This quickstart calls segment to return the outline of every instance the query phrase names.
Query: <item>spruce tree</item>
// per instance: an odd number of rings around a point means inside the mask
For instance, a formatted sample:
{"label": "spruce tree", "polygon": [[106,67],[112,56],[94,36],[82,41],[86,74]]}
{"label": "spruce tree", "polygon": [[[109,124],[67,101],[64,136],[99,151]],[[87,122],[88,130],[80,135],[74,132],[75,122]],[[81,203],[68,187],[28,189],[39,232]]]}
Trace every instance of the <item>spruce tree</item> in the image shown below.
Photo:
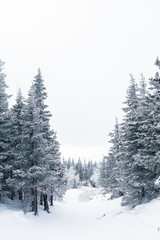
{"label": "spruce tree", "polygon": [[8,180],[8,186],[10,186],[13,190],[14,194],[14,196],[17,192],[19,196],[19,200],[22,200],[23,184],[24,184],[23,179],[24,169],[23,162],[22,141],[22,136],[23,120],[24,108],[25,104],[24,103],[24,99],[22,95],[21,90],[19,90],[17,94],[16,103],[12,108],[10,111],[11,128],[10,139],[12,151],[12,175]]}
{"label": "spruce tree", "polygon": [[159,123],[160,111],[160,96],[159,98],[160,92],[160,78],[159,73],[156,73],[155,77],[150,79],[150,83],[149,92],[145,98],[145,101],[141,101],[141,103],[143,107],[143,114],[142,119],[141,130],[139,138],[139,142],[141,146],[138,151],[138,153],[136,157],[136,160],[138,164],[141,169],[145,169],[145,172],[143,174],[143,192],[144,198],[148,201],[156,196],[159,192],[159,190],[155,184],[156,179],[159,177],[160,171],[159,165],[160,161],[159,153],[160,143],[159,139],[160,131]]}
{"label": "spruce tree", "polygon": [[0,60],[0,199],[1,201],[2,196],[9,195],[10,195],[10,189],[7,185],[7,181],[10,177],[12,173],[12,168],[11,153],[10,134],[11,129],[10,120],[10,116],[8,108],[8,101],[9,97],[6,92],[7,86],[5,82],[5,78],[6,76],[3,72],[3,68],[4,64],[5,63]]}
{"label": "spruce tree", "polygon": [[112,194],[112,198],[118,197],[123,195],[122,180],[122,167],[123,163],[122,162],[123,160],[121,154],[122,154],[121,149],[122,151],[122,147],[121,136],[118,121],[117,117],[116,119],[114,132],[110,133],[110,142],[112,145],[112,146],[109,151],[109,153],[107,159],[107,165],[110,170],[108,174],[107,185],[108,183],[108,188]]}
{"label": "spruce tree", "polygon": [[123,187],[124,191],[123,204],[134,206],[143,202],[147,201],[151,199],[155,196],[155,192],[154,188],[156,155],[155,147],[156,143],[155,115],[153,113],[154,106],[156,105],[155,96],[155,92],[153,95],[147,94],[144,78],[143,75],[140,83],[139,96],[138,94],[135,82],[132,80],[130,87],[128,91],[127,102],[127,108],[124,108],[125,113],[126,111],[125,120],[122,127],[123,131],[122,145],[123,147],[122,156],[123,162],[122,160],[123,168],[122,172],[123,180]]}
{"label": "spruce tree", "polygon": [[65,190],[65,186],[64,175],[62,165],[60,159],[59,144],[57,140],[56,135],[54,131],[50,129],[50,123],[49,123],[51,115],[47,109],[47,105],[45,105],[45,101],[47,97],[43,81],[40,70],[38,70],[38,74],[35,76],[28,98],[27,103],[25,107],[23,124],[22,139],[22,144],[23,160],[25,168],[24,180],[25,184],[25,201],[27,205],[31,205],[31,209],[36,216],[38,212],[38,201],[40,198],[40,204],[43,204],[46,211],[49,212],[49,206],[48,202],[50,199],[50,204],[53,205],[53,195],[56,195],[62,198]]}
{"label": "spruce tree", "polygon": [[[33,81],[34,91],[36,102],[36,106],[39,110],[40,115],[39,116],[42,123],[42,130],[43,138],[47,141],[48,149],[48,162],[50,169],[50,173],[48,176],[47,182],[48,182],[44,188],[45,190],[45,195],[43,196],[46,200],[44,202],[44,208],[46,209],[45,203],[47,204],[48,199],[48,195],[50,195],[51,203],[52,206],[53,204],[53,196],[54,194],[62,197],[63,194],[65,190],[65,179],[63,184],[63,177],[64,175],[60,157],[59,145],[56,134],[52,129],[51,131],[50,122],[51,116],[52,116],[49,110],[47,109],[48,107],[45,103],[45,101],[47,97],[46,89],[44,85],[44,81],[42,77],[40,69],[38,69],[38,73],[35,77]],[[58,181],[60,181],[59,185]]]}
{"label": "spruce tree", "polygon": [[134,156],[135,164],[137,167],[137,175],[138,177],[136,182],[135,180],[135,185],[139,188],[138,192],[137,203],[135,201],[135,204],[139,204],[148,201],[154,197],[155,196],[154,181],[154,173],[148,165],[153,164],[152,159],[153,161],[153,155],[152,153],[153,149],[150,144],[150,141],[153,136],[153,139],[155,134],[153,130],[154,123],[151,106],[150,94],[146,89],[146,83],[144,78],[142,74],[141,75],[140,85],[139,92],[139,102],[137,118],[138,124],[138,136],[139,146],[137,150],[137,154],[135,155]]}
{"label": "spruce tree", "polygon": [[48,158],[49,158],[47,141],[44,138],[42,128],[43,130],[43,125],[40,116],[40,109],[36,107],[36,101],[34,87],[33,85],[30,91],[28,99],[27,100],[27,104],[25,108],[24,116],[24,120],[22,136],[22,140],[23,158],[25,168],[25,180],[24,178],[25,184],[25,199],[24,199],[27,203],[27,205],[31,205],[31,212],[32,210],[36,216],[38,213],[38,193],[42,191],[44,194],[44,186],[49,173],[49,169]]}
{"label": "spruce tree", "polygon": [[123,200],[123,204],[128,204],[133,206],[136,205],[139,198],[139,194],[140,188],[136,183],[137,183],[139,177],[137,173],[142,170],[137,166],[134,157],[138,152],[139,144],[139,125],[137,117],[138,115],[138,110],[139,102],[137,92],[138,88],[132,75],[131,76],[130,85],[127,91],[126,107],[124,108],[123,109],[125,113],[125,117],[122,126],[122,147],[121,156],[122,169],[121,173],[122,179],[122,192],[124,193]]}
{"label": "spruce tree", "polygon": [[108,172],[110,172],[111,168],[109,171],[107,164],[107,158],[108,157],[104,156],[100,166],[99,181],[100,186],[103,187],[103,188],[107,193],[108,189],[108,183],[107,185],[108,177],[109,177]]}

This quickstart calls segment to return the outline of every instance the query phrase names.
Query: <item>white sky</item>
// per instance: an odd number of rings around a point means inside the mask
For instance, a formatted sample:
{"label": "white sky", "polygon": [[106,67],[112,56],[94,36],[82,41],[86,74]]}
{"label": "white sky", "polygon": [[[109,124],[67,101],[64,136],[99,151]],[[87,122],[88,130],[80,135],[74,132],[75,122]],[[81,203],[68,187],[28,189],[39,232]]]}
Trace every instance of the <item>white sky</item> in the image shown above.
{"label": "white sky", "polygon": [[49,108],[53,115],[52,126],[57,132],[58,139],[61,144],[62,156],[69,157],[79,157],[96,160],[101,160],[103,155],[107,154],[108,146],[108,133],[114,128],[115,116],[121,119],[122,113],[122,103],[125,99],[126,92],[129,82],[129,73],[133,73],[134,77],[139,80],[141,71],[148,78],[154,74],[157,70],[154,64],[156,57],[160,55],[160,30],[159,28],[160,0],[0,0],[0,58],[6,62],[5,69],[7,76],[6,80],[9,87],[9,92],[13,94],[12,103],[18,90],[19,86],[26,97],[33,78],[37,73],[37,68],[40,67],[47,87]]}

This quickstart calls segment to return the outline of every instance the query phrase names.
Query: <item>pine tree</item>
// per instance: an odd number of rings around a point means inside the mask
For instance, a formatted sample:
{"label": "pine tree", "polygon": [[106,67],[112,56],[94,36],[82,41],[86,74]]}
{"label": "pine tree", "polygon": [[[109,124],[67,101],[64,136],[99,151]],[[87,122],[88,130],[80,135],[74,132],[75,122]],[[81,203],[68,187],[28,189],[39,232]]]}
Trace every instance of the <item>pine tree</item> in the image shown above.
{"label": "pine tree", "polygon": [[[40,69],[38,69],[38,73],[35,77],[33,83],[35,91],[36,101],[36,105],[40,110],[40,118],[42,122],[43,126],[43,135],[44,139],[46,139],[48,146],[49,147],[48,152],[50,155],[49,163],[50,169],[50,175],[47,181],[51,183],[49,184],[48,185],[48,189],[46,189],[46,198],[48,194],[52,196],[50,196],[51,201],[51,205],[53,205],[53,196],[54,194],[60,197],[64,194],[66,182],[65,179],[63,180],[64,173],[63,172],[64,170],[61,163],[59,147],[60,146],[58,140],[57,142],[57,137],[55,132],[50,128],[50,119],[52,115],[51,114],[47,109],[48,106],[44,103],[47,97],[46,88],[45,88],[43,79],[41,73]],[[58,181],[60,181],[59,185]]]}
{"label": "pine tree", "polygon": [[140,99],[141,101],[145,100],[145,98],[148,92],[147,91],[147,86],[145,78],[143,74],[141,73],[140,85],[139,89],[140,95]]}
{"label": "pine tree", "polygon": [[108,170],[111,171],[106,167],[108,167],[107,164],[107,158],[108,157],[104,156],[100,166],[99,181],[100,186],[103,187],[106,192],[108,191],[108,187],[107,189],[108,186],[107,181],[109,176],[108,175]]}
{"label": "pine tree", "polygon": [[92,161],[89,161],[87,166],[88,172],[88,177],[89,181],[90,179],[93,174],[93,169],[95,166],[94,167]]}
{"label": "pine tree", "polygon": [[71,162],[70,157],[67,162],[67,168],[68,170],[71,166]]}
{"label": "pine tree", "polygon": [[121,137],[118,121],[117,117],[116,119],[114,132],[110,133],[110,142],[112,145],[112,146],[109,151],[109,153],[107,159],[107,163],[108,169],[110,169],[109,175],[107,180],[108,188],[112,194],[111,198],[119,197],[123,195],[122,180],[122,164],[123,166],[121,155],[122,146]]}
{"label": "pine tree", "polygon": [[135,205],[136,204],[142,203],[148,201],[154,197],[155,196],[154,183],[154,172],[148,167],[148,163],[150,166],[152,155],[152,146],[150,149],[150,140],[154,134],[153,129],[153,122],[151,110],[149,97],[150,93],[146,90],[146,83],[144,78],[142,74],[141,73],[141,78],[139,92],[139,102],[137,118],[138,124],[138,136],[139,146],[137,150],[137,154],[135,155],[134,156],[135,164],[137,167],[137,180],[135,183],[136,187],[137,185],[137,190],[139,187],[137,201],[135,201]]}
{"label": "pine tree", "polygon": [[[153,153],[153,148],[150,140],[155,138],[155,131],[153,130],[154,122],[151,111],[151,104],[150,106],[151,99],[149,99],[146,89],[145,79],[144,80],[143,74],[140,83],[139,96],[138,94],[136,85],[133,78],[131,76],[131,84],[128,91],[127,102],[127,108],[123,108],[126,113],[124,122],[122,126],[123,135],[122,142],[122,152],[121,156],[123,169],[122,168],[123,187],[124,195],[123,200],[123,204],[131,205],[133,207],[152,198],[155,196],[154,185],[154,173],[149,168],[148,164],[151,165],[151,158],[154,159]],[[153,160],[152,165],[153,166]]]}
{"label": "pine tree", "polygon": [[87,166],[85,159],[83,165],[84,179],[85,183],[84,183],[86,187],[88,185],[90,177],[89,178],[89,173],[88,164]]}
{"label": "pine tree", "polygon": [[[137,163],[143,172],[143,195],[145,200],[148,201],[156,196],[159,192],[159,190],[155,184],[156,179],[159,177],[160,172],[159,163],[160,163],[159,152],[160,143],[159,139],[160,129],[159,125],[160,109],[160,100],[159,96],[160,92],[160,80],[159,73],[156,73],[155,77],[150,79],[150,85],[149,92],[145,98],[141,98],[141,104],[143,108],[141,112],[141,116],[142,122],[140,130],[139,143],[141,144],[141,148],[138,151],[136,158]],[[142,115],[143,112],[143,117]]]}
{"label": "pine tree", "polygon": [[79,158],[78,162],[76,166],[76,174],[79,174],[79,178],[82,183],[84,179],[84,170],[81,159]]}
{"label": "pine tree", "polygon": [[91,165],[91,171],[89,171],[90,175],[90,180],[89,178],[91,186],[94,187],[99,187],[99,183],[100,169],[100,162],[99,165],[96,161],[93,165],[92,161],[90,161]]}
{"label": "pine tree", "polygon": [[[144,77],[141,73],[140,87],[138,88],[132,75],[130,85],[127,91],[126,107],[124,108],[125,116],[120,128],[121,129],[115,128],[115,131],[110,135],[112,146],[107,157],[102,161],[100,171],[100,182],[104,189],[111,192],[113,197],[119,190],[123,195],[123,200],[122,204],[126,204],[133,207],[139,204],[150,200],[156,197],[159,193],[160,187],[159,183],[156,184],[160,177],[160,126],[159,122],[160,118],[160,78],[159,73],[156,73],[155,77],[150,79],[150,87],[147,91],[146,82]],[[160,68],[160,62],[158,57],[155,64]],[[116,133],[120,132],[120,138]]]}
{"label": "pine tree", "polygon": [[57,140],[56,134],[50,127],[50,121],[51,115],[47,108],[45,102],[47,95],[41,74],[40,69],[35,77],[25,105],[21,92],[19,91],[17,95],[16,103],[9,112],[8,105],[8,100],[9,96],[6,93],[7,86],[5,82],[5,74],[2,73],[4,63],[0,60],[0,201],[3,196],[8,196],[13,200],[14,195],[17,194],[20,200],[23,200],[26,211],[33,211],[36,216],[38,213],[38,200],[42,204],[44,204],[44,210],[49,211],[49,206],[48,201],[50,198],[50,204],[53,205],[53,195],[57,195],[61,199],[66,189],[66,180],[64,176],[64,169],[61,163],[59,147],[59,143]]}
{"label": "pine tree", "polygon": [[12,108],[10,112],[11,118],[11,132],[10,137],[12,152],[12,175],[8,180],[7,182],[9,187],[11,187],[13,193],[15,194],[15,191],[18,192],[19,198],[19,200],[22,200],[23,184],[24,184],[23,179],[24,170],[23,161],[22,144],[21,146],[22,138],[23,119],[24,105],[24,99],[22,95],[21,90],[19,90],[17,94],[16,103]]}
{"label": "pine tree", "polygon": [[139,200],[139,191],[141,191],[141,187],[137,184],[139,177],[139,172],[141,172],[141,170],[137,165],[135,160],[134,157],[138,152],[139,147],[139,124],[137,116],[138,116],[138,110],[139,102],[137,92],[137,86],[134,79],[131,74],[131,78],[130,85],[127,91],[127,97],[126,104],[127,106],[123,109],[125,113],[125,117],[124,121],[122,125],[122,149],[121,153],[122,173],[121,171],[122,177],[122,192],[124,193],[123,200],[123,204],[128,204],[133,206],[136,205]]}
{"label": "pine tree", "polygon": [[9,195],[10,195],[10,190],[7,185],[7,181],[8,179],[11,175],[12,168],[11,161],[11,153],[10,134],[11,129],[10,122],[10,117],[8,107],[8,101],[9,97],[6,92],[7,86],[5,82],[5,78],[6,76],[3,72],[3,68],[4,64],[5,63],[0,60],[0,199],[1,201],[2,196]]}
{"label": "pine tree", "polygon": [[36,216],[38,213],[38,194],[40,191],[44,193],[45,184],[49,174],[50,174],[48,160],[51,157],[48,153],[48,146],[47,142],[44,138],[42,128],[43,130],[43,124],[40,118],[40,109],[36,105],[36,101],[34,87],[33,85],[30,91],[29,95],[25,109],[24,116],[23,132],[22,141],[23,154],[23,158],[25,169],[25,196],[25,200],[27,204],[31,204],[32,210]]}

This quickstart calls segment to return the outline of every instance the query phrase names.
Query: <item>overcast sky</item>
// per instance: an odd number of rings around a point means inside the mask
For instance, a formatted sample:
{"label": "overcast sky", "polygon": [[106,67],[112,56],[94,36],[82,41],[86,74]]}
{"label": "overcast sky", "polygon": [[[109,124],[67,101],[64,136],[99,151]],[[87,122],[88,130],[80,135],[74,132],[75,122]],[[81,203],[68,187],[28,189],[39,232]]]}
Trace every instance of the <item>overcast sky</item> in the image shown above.
{"label": "overcast sky", "polygon": [[11,102],[12,104],[19,86],[26,97],[33,78],[37,73],[37,68],[40,66],[48,94],[48,102],[49,108],[53,115],[51,125],[57,133],[58,139],[61,145],[62,156],[69,157],[78,157],[96,160],[101,160],[103,155],[107,154],[108,146],[108,134],[114,129],[115,115],[121,120],[123,114],[121,108],[126,95],[126,90],[130,80],[129,73],[133,74],[137,81],[140,79],[140,73],[143,72],[147,79],[155,74],[157,70],[154,64],[156,57],[160,55],[160,0],[0,0],[0,58],[7,63],[5,65],[6,80],[9,87],[9,92],[13,94]]}

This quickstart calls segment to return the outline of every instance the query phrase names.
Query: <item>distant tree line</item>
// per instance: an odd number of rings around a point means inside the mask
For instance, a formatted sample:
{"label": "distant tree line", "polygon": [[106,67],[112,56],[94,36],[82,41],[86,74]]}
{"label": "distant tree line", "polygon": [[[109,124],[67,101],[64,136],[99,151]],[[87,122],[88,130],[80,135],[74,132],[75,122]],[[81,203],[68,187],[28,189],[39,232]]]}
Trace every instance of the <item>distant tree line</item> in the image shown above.
{"label": "distant tree line", "polygon": [[64,169],[60,157],[59,144],[57,140],[56,133],[50,128],[50,122],[51,114],[45,103],[47,96],[46,90],[39,68],[38,72],[33,81],[26,100],[24,99],[20,90],[18,92],[15,105],[8,109],[8,101],[9,97],[6,92],[7,86],[5,82],[5,75],[3,72],[4,63],[0,60],[0,201],[4,203],[8,197],[11,200],[17,199],[21,200],[24,211],[33,211],[36,216],[38,213],[38,204],[44,205],[44,210],[49,211],[49,204],[53,205],[54,196],[62,197],[65,191],[66,181],[64,177]]}
{"label": "distant tree line", "polygon": [[78,188],[82,186],[97,187],[99,186],[99,164],[96,162],[88,161],[87,163],[85,160],[83,161],[79,158],[78,162],[75,162],[73,158],[71,161],[70,157],[68,160],[63,159],[63,164],[65,171],[66,181],[67,187],[68,189],[73,188]]}
{"label": "distant tree line", "polygon": [[[110,139],[111,147],[108,156],[104,157],[100,169],[100,178],[99,178],[101,186],[105,189],[105,192],[111,192],[112,194],[111,198],[122,196],[122,204],[134,207],[139,204],[149,201],[159,195],[160,191],[160,116],[160,76],[158,72],[153,77],[149,79],[149,84],[147,84],[143,75],[141,75],[140,85],[137,85],[132,75],[131,76],[130,84],[127,90],[127,95],[124,108],[123,106],[124,116],[123,121],[119,125],[117,118],[114,131],[110,135]],[[160,62],[158,57],[155,64],[160,68]]]}

